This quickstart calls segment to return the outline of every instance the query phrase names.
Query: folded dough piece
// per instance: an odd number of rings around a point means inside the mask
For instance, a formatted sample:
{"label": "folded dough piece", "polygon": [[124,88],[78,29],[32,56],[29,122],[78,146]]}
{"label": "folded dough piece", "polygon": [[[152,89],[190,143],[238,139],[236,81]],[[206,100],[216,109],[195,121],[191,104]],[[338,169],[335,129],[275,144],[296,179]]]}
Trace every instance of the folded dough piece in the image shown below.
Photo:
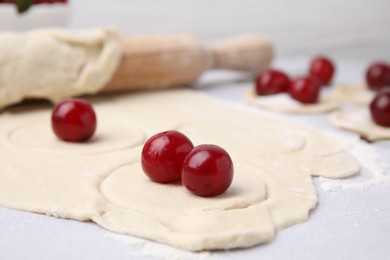
{"label": "folded dough piece", "polygon": [[0,109],[19,102],[26,98],[41,98],[55,101],[65,97],[96,93],[108,83],[119,64],[122,56],[122,49],[117,40],[117,34],[113,29],[99,28],[81,31],[73,31],[61,29],[53,29],[35,30],[24,33],[5,32],[0,34]]}

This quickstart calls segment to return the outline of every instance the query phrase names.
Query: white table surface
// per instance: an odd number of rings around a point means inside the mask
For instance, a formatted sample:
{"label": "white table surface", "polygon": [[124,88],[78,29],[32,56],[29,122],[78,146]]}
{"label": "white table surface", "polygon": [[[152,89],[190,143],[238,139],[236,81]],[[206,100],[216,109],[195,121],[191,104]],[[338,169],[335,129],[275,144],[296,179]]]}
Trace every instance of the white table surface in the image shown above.
{"label": "white table surface", "polygon": [[390,59],[390,37],[388,25],[390,24],[390,0],[320,0],[316,1],[308,0],[242,0],[238,1],[216,0],[209,1],[189,0],[166,0],[162,1],[134,0],[69,0],[69,10],[61,10],[60,6],[47,8],[43,5],[35,6],[25,15],[16,17],[14,9],[0,4],[0,30],[21,30],[38,26],[68,26],[75,29],[102,26],[114,26],[124,35],[180,33],[190,33],[204,42],[216,41],[237,34],[249,32],[260,32],[272,39],[279,55],[292,57],[322,53],[339,57],[350,58],[369,58]]}
{"label": "white table surface", "polygon": [[[341,190],[334,192],[325,191],[321,188],[320,181],[316,178],[315,183],[319,199],[317,207],[311,212],[309,220],[305,223],[293,226],[279,232],[273,242],[246,250],[237,250],[214,254],[210,256],[191,254],[177,254],[168,247],[153,243],[133,242],[129,245],[117,239],[113,239],[111,233],[94,224],[54,218],[41,215],[0,208],[0,259],[54,259],[58,260],[69,259],[170,259],[178,258],[193,259],[203,258],[220,259],[379,259],[390,259],[390,184],[375,185],[366,190]],[[243,97],[243,91],[251,84],[247,82],[227,82],[234,75],[222,72],[207,75],[196,88],[210,95],[244,106]],[[337,82],[357,82],[361,81],[367,61],[343,62],[338,61],[338,69]],[[328,123],[328,115],[316,116],[281,116],[287,119],[345,135],[345,132],[334,128]],[[291,72],[298,73],[302,72],[306,69],[307,59],[277,61],[276,65]],[[389,160],[390,150],[390,140],[373,144],[380,152],[382,162]],[[351,181],[358,182],[371,177],[372,169],[363,168],[359,176]],[[388,167],[385,171],[390,174]]]}

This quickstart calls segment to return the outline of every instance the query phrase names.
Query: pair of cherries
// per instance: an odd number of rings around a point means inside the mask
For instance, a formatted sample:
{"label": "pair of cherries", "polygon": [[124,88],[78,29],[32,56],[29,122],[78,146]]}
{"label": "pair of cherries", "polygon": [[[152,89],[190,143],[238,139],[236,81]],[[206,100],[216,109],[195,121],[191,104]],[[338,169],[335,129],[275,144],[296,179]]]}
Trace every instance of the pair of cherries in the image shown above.
{"label": "pair of cherries", "polygon": [[[181,180],[185,187],[193,193],[199,196],[208,197],[215,196],[221,194],[227,190],[231,184],[233,177],[233,163],[228,153],[221,147],[214,145],[201,145],[194,147],[191,141],[183,134],[177,131],[167,131],[152,136],[144,145],[141,158],[142,167],[147,176],[153,181],[160,183],[169,183]],[[52,128],[57,137],[64,141],[73,142],[82,142],[91,138],[95,132],[97,124],[96,115],[92,106],[85,101],[80,99],[71,98],[64,100],[56,105],[52,113]]]}
{"label": "pair of cherries", "polygon": [[160,183],[173,183],[181,180],[182,184],[192,193],[199,196],[206,197],[216,196],[225,192],[231,185],[233,178],[233,165],[230,155],[222,148],[215,145],[204,144],[194,147],[190,139],[183,134],[174,130],[158,133],[147,140],[142,151],[141,162],[144,173],[153,181]]}
{"label": "pair of cherries", "polygon": [[376,62],[369,66],[366,72],[366,81],[368,88],[374,91],[378,91],[375,97],[370,104],[370,110],[371,116],[374,122],[379,125],[386,127],[390,127],[390,65],[386,63],[382,62]]}
{"label": "pair of cherries", "polygon": [[309,75],[296,78],[297,79],[290,80],[286,73],[275,69],[267,69],[259,74],[256,79],[256,91],[257,95],[269,95],[288,92],[292,98],[302,103],[309,104],[317,102],[320,93],[321,87],[330,83],[334,74],[335,68],[332,61],[328,58],[323,56],[319,56],[312,60],[309,70]]}
{"label": "pair of cherries", "polygon": [[379,125],[386,127],[390,127],[390,65],[386,63],[382,62],[378,62],[369,66],[366,73],[366,81],[368,86],[371,90],[378,91],[375,97],[370,104],[370,110],[371,116],[374,122]]}

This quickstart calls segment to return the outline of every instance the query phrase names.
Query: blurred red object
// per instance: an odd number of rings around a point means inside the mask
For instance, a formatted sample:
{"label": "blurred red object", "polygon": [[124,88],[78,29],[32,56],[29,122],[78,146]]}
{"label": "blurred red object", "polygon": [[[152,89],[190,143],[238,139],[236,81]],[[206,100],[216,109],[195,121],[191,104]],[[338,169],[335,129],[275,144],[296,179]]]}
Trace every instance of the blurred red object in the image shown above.
{"label": "blurred red object", "polygon": [[[30,2],[34,2],[33,3],[33,4],[37,4],[50,3],[48,4],[55,3],[66,3],[69,1],[67,0],[35,0]],[[14,4],[19,0],[0,0],[0,3]],[[18,1],[21,2],[28,2],[30,1]]]}
{"label": "blurred red object", "polygon": [[15,4],[16,7],[18,12],[21,13],[26,12],[32,5],[39,4],[52,4],[59,3],[64,4],[68,3],[68,0],[0,0],[0,4]]}

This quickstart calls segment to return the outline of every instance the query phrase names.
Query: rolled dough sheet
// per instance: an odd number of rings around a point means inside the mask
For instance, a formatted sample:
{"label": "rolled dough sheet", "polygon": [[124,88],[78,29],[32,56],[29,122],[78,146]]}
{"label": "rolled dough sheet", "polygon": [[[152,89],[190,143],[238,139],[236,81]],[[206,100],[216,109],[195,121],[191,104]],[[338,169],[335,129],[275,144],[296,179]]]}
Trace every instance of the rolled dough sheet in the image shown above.
{"label": "rolled dough sheet", "polygon": [[118,44],[116,32],[112,29],[98,28],[81,31],[72,31],[64,29],[40,29],[23,33],[5,32],[0,33],[0,109],[19,102],[27,98],[37,98],[55,101],[65,97],[96,93],[109,81],[120,63],[122,55],[122,47]]}
{"label": "rolled dough sheet", "polygon": [[285,113],[308,114],[319,114],[324,113],[335,110],[340,106],[339,102],[332,98],[331,96],[322,94],[318,103],[312,104],[303,104],[293,99],[287,94],[283,93],[279,94],[264,96],[257,96],[253,88],[251,88],[246,91],[245,96],[247,103],[262,108],[273,111],[281,112]]}
{"label": "rolled dough sheet", "polygon": [[[174,90],[161,92],[144,93],[92,99],[98,116],[98,130],[93,139],[83,145],[58,141],[50,130],[50,107],[31,107],[9,109],[0,116],[0,155],[2,159],[0,166],[0,206],[45,214],[51,216],[86,221],[90,220],[107,229],[117,232],[146,238],[191,251],[240,248],[248,247],[271,241],[279,230],[307,220],[311,209],[315,207],[318,198],[310,176],[322,176],[332,178],[346,177],[355,174],[359,169],[358,164],[331,140],[314,130],[264,116],[258,111],[228,105],[188,90]],[[188,135],[195,144],[208,143],[221,145],[231,154],[235,168],[235,175],[232,185],[225,194],[211,198],[205,198],[194,196],[178,183],[164,185],[151,182],[142,171],[140,163],[140,152],[146,139],[157,132],[168,129],[176,129]]]}
{"label": "rolled dough sheet", "polygon": [[365,139],[369,141],[376,141],[381,140],[390,139],[390,127],[383,127],[376,124],[374,122],[371,118],[368,107],[364,108],[360,108],[334,112],[331,116],[330,120],[331,124],[339,128],[343,129],[359,134],[361,138]]}
{"label": "rolled dough sheet", "polygon": [[349,103],[359,105],[367,105],[371,102],[375,95],[375,92],[371,90],[364,84],[345,84],[343,85],[338,85],[333,87],[332,90],[332,96],[337,100],[344,103]]}

